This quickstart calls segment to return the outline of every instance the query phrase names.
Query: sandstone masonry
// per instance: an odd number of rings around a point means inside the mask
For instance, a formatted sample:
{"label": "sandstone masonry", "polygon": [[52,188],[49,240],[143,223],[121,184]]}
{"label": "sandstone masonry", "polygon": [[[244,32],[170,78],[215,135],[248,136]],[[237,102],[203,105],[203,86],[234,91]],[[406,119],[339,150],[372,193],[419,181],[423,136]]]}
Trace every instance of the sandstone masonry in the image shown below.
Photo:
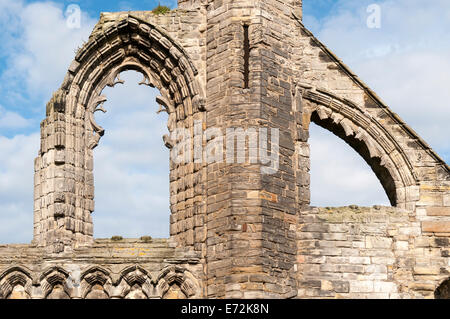
{"label": "sandstone masonry", "polygon": [[[179,8],[158,16],[149,11],[102,13],[87,43],[79,49],[62,84],[47,105],[46,117],[41,124],[41,147],[35,163],[34,241],[29,245],[0,245],[0,298],[430,298],[449,297],[450,167],[405,123],[302,24],[301,0],[266,1],[230,0],[179,0]],[[143,74],[142,84],[158,88],[161,94],[156,100],[170,116],[167,125],[170,133],[177,128],[187,128],[193,136],[207,128],[252,127],[275,128],[279,130],[279,168],[275,174],[261,174],[262,163],[216,163],[198,162],[170,163],[170,239],[94,240],[91,215],[94,211],[93,148],[100,144],[105,130],[96,123],[94,114],[107,99],[101,93],[104,88],[121,82],[119,73],[132,69]],[[332,132],[349,144],[370,165],[389,197],[392,207],[361,207],[321,208],[309,207],[310,189],[309,125],[311,121]],[[163,139],[169,149],[175,142],[167,134]]]}

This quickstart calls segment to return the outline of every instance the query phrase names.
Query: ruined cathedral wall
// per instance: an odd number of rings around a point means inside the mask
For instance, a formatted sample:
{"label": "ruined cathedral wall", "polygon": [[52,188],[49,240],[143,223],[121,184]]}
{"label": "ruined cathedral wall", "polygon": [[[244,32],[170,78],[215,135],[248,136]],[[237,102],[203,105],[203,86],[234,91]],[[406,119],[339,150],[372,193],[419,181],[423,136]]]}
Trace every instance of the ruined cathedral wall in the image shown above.
{"label": "ruined cathedral wall", "polygon": [[194,299],[203,297],[202,274],[203,268],[198,254],[175,248],[169,241],[162,239],[155,239],[150,242],[140,239],[129,239],[114,241],[107,239],[97,239],[90,248],[76,249],[72,254],[46,254],[44,250],[35,246],[25,245],[0,245],[0,299],[120,299],[124,298],[139,299],[143,298],[158,299],[162,298],[175,299],[189,298]]}
{"label": "ruined cathedral wall", "polygon": [[[104,87],[123,83],[119,77],[120,71],[135,70],[145,75],[141,84],[159,88],[161,96],[156,99],[170,115],[167,125],[169,133],[177,129],[187,129],[192,136],[195,121],[204,122],[204,64],[205,57],[203,29],[204,19],[200,12],[192,12],[175,10],[163,15],[144,12],[102,14],[101,18],[88,41],[79,50],[60,89],[56,91],[47,106],[47,117],[41,124],[41,150],[35,162],[35,202],[34,243],[47,246],[50,252],[63,251],[69,247],[88,245],[92,242],[93,230],[91,214],[94,210],[94,179],[93,172],[94,162],[92,150],[97,146],[105,130],[96,123],[94,113],[102,109],[102,105],[108,98],[100,94]],[[203,190],[201,186],[203,164],[195,164],[191,160],[186,163],[171,163],[170,172],[171,214],[171,235],[180,244],[193,247],[198,251],[202,250],[205,230]],[[173,144],[168,135],[163,139],[169,149]]]}
{"label": "ruined cathedral wall", "polygon": [[[448,165],[410,128],[393,112],[338,58],[318,40],[297,20],[299,42],[294,55],[301,99],[297,100],[298,122],[307,131],[311,121],[331,131],[348,143],[363,157],[378,177],[394,207],[358,208],[319,208],[303,209],[300,215],[298,252],[299,298],[327,297],[350,298],[432,298],[436,289],[448,276],[450,270],[448,253],[450,232],[450,171]],[[309,171],[309,145],[306,139],[297,143]],[[304,186],[309,188],[309,178],[305,178]]]}
{"label": "ruined cathedral wall", "polygon": [[352,206],[335,208],[313,208],[302,212],[297,234],[298,238],[298,272],[299,298],[422,298],[434,298],[435,291],[444,280],[448,279],[450,268],[448,255],[450,244],[448,237],[449,233],[432,236],[426,232],[422,231],[421,222],[415,218],[415,212],[397,208],[376,206],[371,208]]}
{"label": "ruined cathedral wall", "polygon": [[[432,297],[437,286],[449,276],[450,168],[394,113],[337,58],[301,24],[301,0],[278,1],[180,0],[180,8],[160,15],[149,12],[103,13],[88,42],[79,49],[63,83],[47,105],[47,117],[41,124],[41,150],[35,162],[34,244],[0,246],[0,298],[20,297],[45,298],[281,298],[415,298]],[[105,130],[95,122],[94,114],[108,98],[100,94],[104,87],[123,83],[118,75],[127,69],[141,72],[144,77],[142,84],[158,88],[161,94],[156,100],[168,114],[168,135],[162,137],[166,146],[172,149],[179,140],[171,134],[177,129],[185,129],[192,137],[210,128],[272,128],[281,134],[269,142],[277,158],[274,171],[257,161],[208,162],[190,154],[186,162],[170,162],[170,240],[94,240],[91,214],[94,210],[94,163],[93,152]],[[331,131],[350,145],[369,165],[380,181],[393,207],[360,208],[355,206],[339,208],[310,208],[310,163],[309,128],[311,121]]]}
{"label": "ruined cathedral wall", "polygon": [[[333,125],[341,126],[344,131],[342,137],[354,137],[362,142],[367,150],[355,150],[368,153],[365,159],[381,180],[389,174],[391,181],[385,180],[383,185],[393,205],[416,212],[416,216],[422,221],[423,231],[439,232],[450,227],[450,170],[448,165],[406,124],[336,56],[307,30],[297,18],[296,20],[298,31],[297,38],[299,42],[293,57],[300,87],[303,93],[303,112],[300,116],[304,128],[308,128],[311,120],[327,121]],[[374,166],[380,167],[379,172]],[[315,112],[316,116],[310,116]]]}

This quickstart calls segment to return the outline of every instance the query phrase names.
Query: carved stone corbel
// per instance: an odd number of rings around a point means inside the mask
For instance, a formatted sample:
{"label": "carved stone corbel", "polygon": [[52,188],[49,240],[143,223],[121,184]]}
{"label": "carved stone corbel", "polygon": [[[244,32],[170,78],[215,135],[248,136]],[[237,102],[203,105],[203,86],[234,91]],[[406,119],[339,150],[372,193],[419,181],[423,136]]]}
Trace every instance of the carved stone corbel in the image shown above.
{"label": "carved stone corbel", "polygon": [[163,141],[165,145],[168,149],[172,149],[174,147],[174,143],[170,137],[166,134],[163,137]]}
{"label": "carved stone corbel", "polygon": [[107,100],[106,96],[102,95],[95,97],[89,106],[88,109],[89,124],[91,125],[93,131],[88,143],[89,148],[94,149],[98,144],[100,139],[104,134],[105,130],[101,126],[96,123],[94,116],[94,112],[100,111],[106,114],[106,110],[102,106]]}

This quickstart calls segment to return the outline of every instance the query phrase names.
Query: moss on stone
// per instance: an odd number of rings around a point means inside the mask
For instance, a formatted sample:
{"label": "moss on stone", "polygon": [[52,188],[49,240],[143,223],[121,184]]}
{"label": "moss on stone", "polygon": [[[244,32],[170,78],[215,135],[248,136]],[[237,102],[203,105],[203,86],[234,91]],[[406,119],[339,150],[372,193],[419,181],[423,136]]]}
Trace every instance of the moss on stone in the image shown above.
{"label": "moss on stone", "polygon": [[150,236],[142,236],[141,238],[140,236],[140,240],[146,243],[152,242],[152,237]]}
{"label": "moss on stone", "polygon": [[170,12],[172,10],[169,7],[160,5],[159,3],[158,6],[152,10],[152,13],[156,15],[163,14]]}

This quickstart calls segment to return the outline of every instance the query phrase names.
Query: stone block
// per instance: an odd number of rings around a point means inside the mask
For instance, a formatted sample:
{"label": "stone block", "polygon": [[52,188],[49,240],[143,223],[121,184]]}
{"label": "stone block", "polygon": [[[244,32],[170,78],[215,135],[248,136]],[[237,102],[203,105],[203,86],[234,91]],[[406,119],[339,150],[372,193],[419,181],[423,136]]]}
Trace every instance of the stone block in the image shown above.
{"label": "stone block", "polygon": [[418,237],[416,238],[415,239],[415,247],[430,247],[431,245],[431,238],[429,237]]}
{"label": "stone block", "polygon": [[443,197],[443,206],[448,207],[450,207],[450,193],[448,194],[444,194]]}
{"label": "stone block", "polygon": [[365,265],[370,264],[370,257],[366,257],[350,256],[349,259],[349,263],[352,264],[363,264]]}
{"label": "stone block", "polygon": [[348,281],[332,281],[331,283],[332,285],[332,289],[337,293],[348,293],[350,290],[350,285]]}
{"label": "stone block", "polygon": [[409,227],[400,227],[399,232],[400,235],[417,236],[419,236],[421,233],[420,227],[413,227],[407,226]]}
{"label": "stone block", "polygon": [[397,241],[396,243],[395,241],[394,248],[397,250],[403,250],[405,251],[409,249],[409,245],[408,241]]}
{"label": "stone block", "polygon": [[438,193],[429,192],[423,191],[421,194],[419,203],[423,205],[432,206],[442,206],[443,202],[443,198],[442,194]]}
{"label": "stone block", "polygon": [[394,293],[398,292],[398,289],[396,284],[392,282],[381,282],[375,281],[374,284],[374,292],[377,293]]}
{"label": "stone block", "polygon": [[422,223],[422,230],[425,232],[444,233],[450,233],[450,221],[425,221],[423,222]]}
{"label": "stone block", "polygon": [[407,202],[418,201],[420,198],[420,187],[418,186],[410,186],[405,189],[406,191],[406,200]]}
{"label": "stone block", "polygon": [[410,289],[415,290],[433,291],[434,291],[436,287],[435,286],[434,284],[426,283],[416,282],[414,282],[409,285],[409,287]]}
{"label": "stone block", "polygon": [[360,265],[341,265],[338,267],[339,271],[339,272],[352,273],[364,273],[364,266]]}
{"label": "stone block", "polygon": [[426,210],[428,216],[450,216],[450,207],[427,207]]}
{"label": "stone block", "polygon": [[374,281],[350,281],[350,293],[367,293],[374,292]]}
{"label": "stone block", "polygon": [[436,275],[440,274],[440,267],[436,266],[418,266],[414,267],[414,274],[419,275]]}
{"label": "stone block", "polygon": [[392,239],[390,238],[382,237],[370,236],[366,236],[366,241],[365,239],[366,244],[366,248],[387,248],[385,249],[391,248],[392,244]]}

